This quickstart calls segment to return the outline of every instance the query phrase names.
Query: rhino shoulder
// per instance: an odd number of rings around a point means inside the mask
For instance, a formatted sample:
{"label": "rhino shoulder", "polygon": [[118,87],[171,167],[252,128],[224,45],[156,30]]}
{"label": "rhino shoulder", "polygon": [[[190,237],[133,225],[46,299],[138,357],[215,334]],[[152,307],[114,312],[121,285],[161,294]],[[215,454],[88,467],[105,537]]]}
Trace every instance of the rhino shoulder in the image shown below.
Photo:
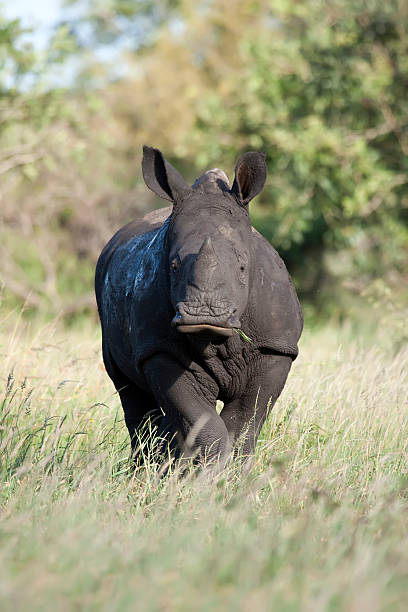
{"label": "rhino shoulder", "polygon": [[101,254],[101,257],[105,256],[109,257],[110,253],[130,240],[150,231],[159,228],[171,214],[172,208],[171,206],[159,209],[158,209],[151,212],[140,218],[136,218],[118,230],[104,248]]}
{"label": "rhino shoulder", "polygon": [[252,331],[255,340],[260,347],[274,350],[296,357],[298,352],[297,344],[303,328],[303,318],[300,304],[290,276],[283,261],[277,252],[267,240],[252,227],[253,276],[248,308],[254,329]]}
{"label": "rhino shoulder", "polygon": [[136,238],[155,229],[159,229],[170,215],[172,210],[171,206],[152,211],[144,216],[133,220],[118,230],[104,247],[100,255],[97,263],[95,281],[98,292],[98,287],[104,276],[108,265],[113,255],[119,247]]}

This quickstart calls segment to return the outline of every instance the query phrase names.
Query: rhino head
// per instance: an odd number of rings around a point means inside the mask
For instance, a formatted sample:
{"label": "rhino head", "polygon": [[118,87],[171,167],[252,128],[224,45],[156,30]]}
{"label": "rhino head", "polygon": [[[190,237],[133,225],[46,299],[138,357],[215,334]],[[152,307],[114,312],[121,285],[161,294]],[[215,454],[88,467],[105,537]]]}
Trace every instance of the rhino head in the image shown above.
{"label": "rhino head", "polygon": [[142,167],[144,179],[148,187],[160,197],[174,202],[167,236],[168,246],[168,271],[170,278],[170,296],[174,312],[172,323],[180,333],[197,333],[201,332],[229,336],[235,328],[241,328],[241,317],[247,306],[251,263],[251,226],[247,204],[263,189],[266,177],[265,154],[256,152],[245,153],[236,164],[234,181],[231,188],[224,172],[216,169],[205,172],[191,187],[157,149],[144,146]]}

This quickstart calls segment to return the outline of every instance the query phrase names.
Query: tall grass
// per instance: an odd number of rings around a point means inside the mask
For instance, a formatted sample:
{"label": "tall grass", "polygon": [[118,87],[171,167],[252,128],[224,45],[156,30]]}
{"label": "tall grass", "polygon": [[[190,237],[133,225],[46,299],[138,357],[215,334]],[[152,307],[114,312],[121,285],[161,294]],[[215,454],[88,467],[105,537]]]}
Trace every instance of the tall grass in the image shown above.
{"label": "tall grass", "polygon": [[300,356],[294,365],[284,391],[261,434],[254,465],[248,474],[235,464],[213,479],[191,472],[182,479],[176,469],[161,479],[146,438],[146,463],[134,472],[128,462],[129,446],[120,403],[102,366],[98,332],[91,327],[85,332],[60,332],[56,323],[34,332],[5,320],[1,337],[0,462],[0,608],[6,610],[264,610],[405,610],[408,602],[408,348],[397,348],[386,333],[362,338],[350,330],[329,328],[303,337]]}

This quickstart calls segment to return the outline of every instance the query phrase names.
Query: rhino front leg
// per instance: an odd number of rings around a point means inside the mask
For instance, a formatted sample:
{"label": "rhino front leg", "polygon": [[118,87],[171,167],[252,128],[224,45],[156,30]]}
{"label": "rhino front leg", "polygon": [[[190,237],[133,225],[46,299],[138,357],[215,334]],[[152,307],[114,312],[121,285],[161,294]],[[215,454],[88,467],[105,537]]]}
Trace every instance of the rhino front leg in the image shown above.
{"label": "rhino front leg", "polygon": [[222,467],[228,458],[231,448],[229,435],[224,422],[216,412],[216,403],[218,388],[212,379],[201,370],[195,370],[193,364],[189,370],[171,356],[165,353],[159,353],[146,361],[143,369],[151,391],[155,397],[156,401],[162,408],[165,415],[163,419],[169,437],[176,435],[178,450],[177,455],[190,456],[198,452],[202,459]]}
{"label": "rhino front leg", "polygon": [[221,416],[229,433],[232,445],[237,442],[245,458],[253,455],[258,437],[262,427],[269,413],[283,389],[292,363],[291,357],[278,354],[263,354],[253,366],[249,379],[249,383],[242,397],[224,405]]}

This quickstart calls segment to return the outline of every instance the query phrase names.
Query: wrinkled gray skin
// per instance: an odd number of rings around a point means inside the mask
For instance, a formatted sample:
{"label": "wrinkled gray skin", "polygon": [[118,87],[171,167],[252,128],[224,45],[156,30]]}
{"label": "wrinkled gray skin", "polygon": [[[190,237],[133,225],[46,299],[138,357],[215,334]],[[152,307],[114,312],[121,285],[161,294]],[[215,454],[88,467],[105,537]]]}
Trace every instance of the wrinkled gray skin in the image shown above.
{"label": "wrinkled gray skin", "polygon": [[[144,146],[143,173],[147,186],[158,195],[173,202],[173,207],[163,208],[130,223],[117,232],[103,250],[97,264],[95,286],[102,331],[103,357],[107,371],[120,395],[133,448],[137,448],[137,434],[149,416],[154,418],[161,436],[168,440],[175,454],[195,452],[220,465],[224,464],[238,438],[245,455],[252,455],[262,424],[283,388],[293,360],[298,354],[297,344],[303,326],[302,313],[295,291],[283,262],[270,244],[251,227],[247,204],[263,187],[266,176],[265,155],[260,153],[246,153],[238,160],[232,189],[225,174],[217,169],[206,172],[190,187],[158,150]],[[216,399],[222,400],[224,406],[219,416],[216,411]],[[249,341],[236,332],[242,329]]]}

